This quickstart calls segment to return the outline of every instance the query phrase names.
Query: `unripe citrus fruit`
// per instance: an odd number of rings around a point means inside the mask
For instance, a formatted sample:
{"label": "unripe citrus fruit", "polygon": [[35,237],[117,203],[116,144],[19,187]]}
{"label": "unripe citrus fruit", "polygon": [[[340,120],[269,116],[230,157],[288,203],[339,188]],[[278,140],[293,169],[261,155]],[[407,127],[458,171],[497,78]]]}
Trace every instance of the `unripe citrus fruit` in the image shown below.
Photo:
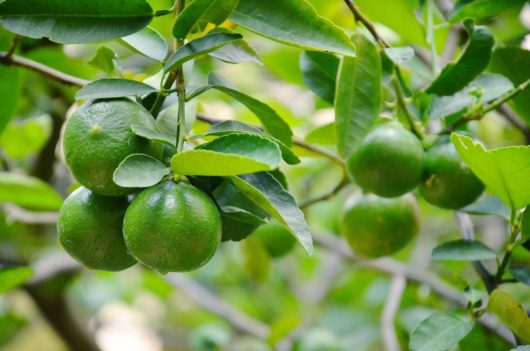
{"label": "unripe citrus fruit", "polygon": [[419,188],[421,195],[430,203],[441,208],[454,209],[458,209],[467,205],[473,202],[480,196],[484,189],[483,183],[474,175],[461,158],[452,143],[442,143],[431,148],[426,154],[424,165],[424,179]]}
{"label": "unripe citrus fruit", "polygon": [[423,146],[414,134],[407,130],[400,124],[396,122],[390,122],[378,127],[369,133],[348,159],[348,168],[356,183],[362,188],[379,196],[390,197],[399,196],[408,192],[415,188],[421,180],[422,172]]}
{"label": "unripe citrus fruit", "polygon": [[79,183],[98,194],[110,196],[121,196],[132,193],[136,189],[120,187],[114,183],[112,178],[115,170],[125,157],[134,153],[151,153],[152,148],[149,141],[133,134],[131,125],[134,115],[145,114],[147,118],[154,118],[143,107],[127,99],[119,100],[101,100],[87,103],[76,110],[68,120],[65,128],[63,145],[66,162],[74,177]]}
{"label": "unripe citrus fruit", "polygon": [[274,258],[283,256],[290,252],[294,247],[296,243],[296,240],[290,232],[282,225],[276,221],[272,221],[259,227],[254,233],[254,235],[261,240],[270,256]]}
{"label": "unripe citrus fruit", "polygon": [[70,255],[89,268],[112,271],[120,271],[133,265],[137,262],[128,252],[125,245],[122,232],[122,226],[124,215],[128,205],[127,198],[107,197],[96,194],[81,186],[71,194],[64,202],[59,212],[57,228],[61,244]]}
{"label": "unripe citrus fruit", "polygon": [[411,194],[392,199],[378,197],[374,195],[367,195],[355,200],[345,212],[341,231],[355,253],[368,258],[375,258],[393,254],[406,246],[419,231],[419,215],[415,198]]}
{"label": "unripe citrus fruit", "polygon": [[199,268],[208,262],[216,252],[221,240],[221,221],[219,212],[214,202],[203,192],[197,188],[186,183],[170,182],[162,183],[142,191],[131,203],[126,213],[124,223],[124,234],[127,247],[132,255],[139,261],[147,266],[162,272],[178,272],[189,271]]}

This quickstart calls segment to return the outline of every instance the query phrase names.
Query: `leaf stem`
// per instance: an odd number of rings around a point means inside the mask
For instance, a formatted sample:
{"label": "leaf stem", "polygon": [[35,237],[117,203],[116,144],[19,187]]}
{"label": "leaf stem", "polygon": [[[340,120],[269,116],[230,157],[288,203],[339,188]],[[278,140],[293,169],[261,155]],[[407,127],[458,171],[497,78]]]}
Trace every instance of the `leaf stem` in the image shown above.
{"label": "leaf stem", "polygon": [[372,35],[377,42],[383,47],[387,48],[391,46],[380,36],[372,23],[361,13],[352,0],[344,0],[346,4],[352,13],[354,17],[356,22],[361,22]]}

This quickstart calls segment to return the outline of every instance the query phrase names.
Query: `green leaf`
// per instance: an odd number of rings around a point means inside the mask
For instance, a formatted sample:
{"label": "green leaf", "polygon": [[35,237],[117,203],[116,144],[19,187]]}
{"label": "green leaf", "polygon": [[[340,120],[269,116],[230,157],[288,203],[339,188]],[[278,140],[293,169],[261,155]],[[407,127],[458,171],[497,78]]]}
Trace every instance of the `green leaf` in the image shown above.
{"label": "green leaf", "polygon": [[528,267],[522,266],[513,266],[509,268],[509,273],[518,281],[524,284],[529,285],[530,285],[530,270]]}
{"label": "green leaf", "polygon": [[475,215],[496,215],[501,217],[507,220],[510,220],[511,212],[509,208],[496,196],[484,196],[479,201],[460,209],[459,211]]}
{"label": "green leaf", "polygon": [[208,54],[208,55],[224,62],[234,64],[238,64],[244,62],[253,62],[260,65],[264,65],[260,58],[256,52],[245,40],[240,40],[233,43],[224,46]]}
{"label": "green leaf", "polygon": [[301,72],[302,70],[305,85],[310,89],[318,96],[329,103],[333,104],[335,95],[335,89],[337,76],[340,60],[335,55],[311,51],[306,51],[301,55],[300,60]]}
{"label": "green leaf", "polygon": [[495,0],[458,0],[456,3],[451,13],[449,20],[452,24],[463,20],[467,18],[472,18],[476,20],[480,20],[489,17],[494,16],[513,7],[521,7],[527,0],[501,0],[503,1]]}
{"label": "green leaf", "polygon": [[475,79],[489,64],[492,54],[492,49],[495,43],[492,33],[486,26],[474,26],[472,22],[466,20],[465,24],[469,34],[469,38],[468,43],[463,53],[456,62],[448,64],[431,84],[426,91],[432,94],[445,96],[454,94],[462,89]]}
{"label": "green leaf", "polygon": [[441,244],[434,248],[432,252],[432,258],[435,260],[446,260],[469,261],[474,261],[495,259],[497,257],[495,252],[480,241],[470,240],[456,240]]}
{"label": "green leaf", "polygon": [[322,126],[316,128],[311,131],[306,135],[305,140],[310,143],[313,143],[327,145],[334,145],[337,140],[337,136],[335,123],[329,123]]}
{"label": "green leaf", "polygon": [[494,314],[513,330],[513,332],[525,343],[530,343],[530,320],[525,309],[508,293],[502,290],[496,289],[491,293],[487,309],[490,312]]}
{"label": "green leaf", "polygon": [[399,65],[401,65],[413,59],[415,55],[414,50],[413,48],[409,46],[404,46],[406,47],[397,47],[385,48],[384,50],[386,54],[394,64]]}
{"label": "green leaf", "polygon": [[119,165],[114,172],[113,177],[113,181],[118,185],[122,187],[139,188],[143,188],[152,186],[158,184],[163,178],[170,173],[170,169],[161,162],[151,156],[144,154],[133,154],[126,157]]}
{"label": "green leaf", "polygon": [[171,161],[172,170],[177,174],[184,175],[223,176],[235,175],[258,172],[277,168],[281,159],[281,155],[279,147],[273,142],[268,139],[258,135],[246,134],[229,134],[218,138],[213,141],[200,145],[197,149],[182,152],[174,155]]}
{"label": "green leaf", "polygon": [[16,315],[9,313],[5,313],[0,316],[0,347],[6,346],[11,340],[15,338],[18,334],[27,324],[27,320],[23,319]]}
{"label": "green leaf", "polygon": [[210,73],[209,78],[209,86],[205,88],[208,89],[212,88],[224,93],[238,101],[244,105],[256,115],[261,122],[267,132],[289,147],[292,145],[292,132],[289,126],[278,114],[274,109],[262,102],[250,96],[240,92],[233,88],[230,83],[225,80],[220,76],[214,73]]}
{"label": "green leaf", "polygon": [[271,259],[262,241],[252,236],[248,236],[242,243],[242,250],[245,270],[251,279],[259,283],[265,283],[269,278],[271,267]]}
{"label": "green leaf", "polygon": [[7,172],[0,172],[0,202],[7,202],[37,210],[58,210],[61,206],[62,202],[62,198],[54,189],[44,182],[36,178],[24,175]]}
{"label": "green leaf", "polygon": [[467,335],[470,333],[474,326],[472,321],[466,322],[453,315],[445,313],[434,313],[420,323],[416,329],[412,333],[409,346],[411,351],[446,351],[455,345]]}
{"label": "green leaf", "polygon": [[120,38],[128,47],[145,56],[161,62],[168,56],[168,45],[164,37],[154,29],[148,26],[133,34]]}
{"label": "green leaf", "polygon": [[15,113],[20,92],[22,87],[20,73],[19,69],[15,67],[4,66],[0,65],[0,87],[0,95],[2,98],[2,103],[0,103],[0,133],[2,132]]}
{"label": "green leaf", "polygon": [[131,34],[147,26],[153,17],[153,12],[146,0],[83,0],[69,1],[47,0],[26,0],[22,2],[18,0],[7,0],[0,4],[0,16],[2,20],[1,24],[7,29],[15,33],[33,38],[39,38],[46,37],[53,41],[61,43],[83,43],[110,40]]}
{"label": "green leaf", "polygon": [[91,66],[108,74],[114,74],[117,70],[117,61],[118,57],[115,51],[110,48],[105,46],[100,46],[97,50],[87,63]]}
{"label": "green leaf", "polygon": [[353,36],[353,41],[357,48],[357,58],[343,57],[339,70],[335,102],[335,114],[338,149],[341,155],[347,157],[355,147],[364,137],[373,124],[379,113],[382,102],[382,89],[381,85],[382,73],[381,60],[376,45],[363,34],[358,33]]}
{"label": "green leaf", "polygon": [[530,147],[526,146],[513,146],[489,150],[485,150],[481,144],[475,142],[469,137],[452,133],[451,139],[461,157],[473,172],[486,186],[493,194],[497,196],[507,205],[514,210],[521,209],[530,203],[530,185],[528,181],[530,178]]}
{"label": "green leaf", "polygon": [[6,155],[12,159],[19,160],[35,154],[40,151],[49,139],[52,131],[52,118],[48,115],[40,115],[42,116],[11,120],[0,136],[0,147]]}
{"label": "green leaf", "polygon": [[272,175],[268,173],[263,172],[261,173],[250,174],[237,177],[233,176],[229,179],[242,193],[286,227],[296,238],[304,248],[308,254],[312,254],[313,250],[313,245],[311,235],[303,213],[298,207],[295,200]]}
{"label": "green leaf", "polygon": [[230,19],[245,28],[276,41],[308,50],[331,52],[348,56],[355,56],[354,47],[343,30],[336,26],[329,20],[318,15],[314,8],[305,0],[240,0],[236,9],[232,14]]}
{"label": "green leaf", "polygon": [[238,4],[239,0],[196,0],[186,6],[180,15],[178,16],[173,28],[173,36],[178,39],[184,39],[193,27],[202,22],[209,22],[218,25],[224,22],[230,15]]}
{"label": "green leaf", "polygon": [[425,39],[424,30],[414,12],[416,10],[414,1],[400,0],[355,0],[355,4],[359,7],[362,13],[374,22],[378,22],[388,27],[404,39],[403,41],[424,45]]}
{"label": "green leaf", "polygon": [[250,125],[239,121],[229,120],[214,124],[204,135],[211,135],[220,136],[228,134],[240,133],[253,134],[257,134],[263,137],[267,138],[276,143],[279,147],[282,154],[282,157],[286,163],[293,165],[301,162],[299,158],[292,152],[292,150],[279,140],[273,137],[266,134],[261,130]]}
{"label": "green leaf", "polygon": [[171,55],[164,67],[164,72],[168,72],[172,70],[176,67],[183,64],[183,63],[201,55],[205,55],[218,49],[223,46],[236,42],[242,38],[241,34],[231,33],[226,33],[222,32],[218,33],[209,34],[203,37],[190,41]]}
{"label": "green leaf", "polygon": [[[500,47],[495,50],[491,62],[490,69],[494,72],[502,74],[509,78],[516,86],[530,79],[530,65],[527,64],[530,62],[530,51],[524,49],[520,47],[511,46],[513,47]],[[515,110],[527,123],[530,122],[530,87],[528,87],[512,100],[511,103]]]}
{"label": "green leaf", "polygon": [[132,96],[140,96],[155,92],[157,92],[157,90],[151,86],[137,81],[126,79],[102,79],[91,82],[77,92],[76,97],[77,100],[83,99],[86,100],[113,98]]}
{"label": "green leaf", "polygon": [[484,73],[479,76],[465,88],[461,91],[451,96],[434,96],[431,103],[429,117],[431,119],[441,118],[459,113],[471,108],[478,103],[483,103],[491,101],[505,94],[515,87],[510,80],[499,74]]}
{"label": "green leaf", "polygon": [[4,268],[0,269],[0,294],[3,294],[12,290],[27,282],[33,275],[33,270],[29,267],[21,266],[19,267],[12,267]]}

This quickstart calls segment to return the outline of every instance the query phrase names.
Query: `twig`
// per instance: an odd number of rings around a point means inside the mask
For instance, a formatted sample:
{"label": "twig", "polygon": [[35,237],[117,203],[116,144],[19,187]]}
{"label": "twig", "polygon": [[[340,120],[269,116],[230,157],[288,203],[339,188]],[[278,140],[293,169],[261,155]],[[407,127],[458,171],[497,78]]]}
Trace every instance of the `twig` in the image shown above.
{"label": "twig", "polygon": [[394,324],[395,324],[395,316],[399,309],[404,291],[406,287],[406,278],[402,275],[396,275],[392,278],[390,287],[381,317],[381,330],[382,340],[386,351],[401,351],[400,343],[397,337]]}
{"label": "twig", "polygon": [[449,18],[452,11],[453,6],[450,0],[435,0],[435,2],[440,11],[445,18],[447,19]]}
{"label": "twig", "polygon": [[29,211],[17,206],[10,204],[4,204],[4,209],[8,215],[10,217],[21,223],[30,224],[55,224],[57,220],[58,212],[35,212]]}
{"label": "twig", "polygon": [[396,93],[396,96],[398,104],[406,118],[412,131],[414,132],[419,139],[423,139],[425,134],[420,125],[421,125],[412,114],[408,108],[406,103],[401,85],[398,79],[398,70],[396,73],[392,78],[392,84]]}
{"label": "twig", "polygon": [[526,123],[518,117],[512,109],[508,105],[504,104],[505,105],[500,106],[496,111],[506,120],[523,134],[527,144],[530,144],[530,129]]}
{"label": "twig", "polygon": [[350,184],[350,182],[347,177],[348,176],[344,176],[344,177],[339,184],[330,191],[329,192],[317,197],[300,202],[299,207],[299,208],[303,209],[308,207],[316,203],[321,202],[327,200],[331,198],[341,191],[345,187]]}
{"label": "twig", "polygon": [[[344,241],[332,235],[313,235],[314,242],[319,245],[335,252],[345,258],[355,262],[361,266],[381,272],[392,276],[401,275],[411,281],[427,286],[438,295],[445,300],[458,306],[467,307],[467,299],[457,290],[441,280],[434,274],[408,266],[396,260],[389,258],[384,258],[371,261],[363,260],[353,254]],[[503,325],[492,315],[485,314],[478,321],[488,330],[496,334],[511,344],[515,344],[513,336],[510,330]]]}
{"label": "twig", "polygon": [[[455,217],[462,236],[466,240],[474,240],[474,234],[473,225],[469,215],[461,212],[455,212]],[[476,272],[480,278],[483,282],[489,295],[497,286],[494,278],[484,265],[482,261],[474,261],[472,264]]]}
{"label": "twig", "polygon": [[391,46],[378,34],[378,33],[374,26],[358,9],[352,0],[344,0],[346,4],[354,16],[355,20],[362,23],[372,35],[376,41],[380,43],[380,45],[387,48]]}
{"label": "twig", "polygon": [[171,274],[167,274],[166,279],[170,284],[186,293],[192,299],[201,306],[213,313],[224,318],[235,328],[241,332],[249,334],[261,339],[266,339],[270,332],[270,328],[263,323],[239,311],[198,283],[183,275]]}
{"label": "twig", "polygon": [[67,85],[79,86],[80,87],[84,86],[89,83],[89,81],[67,74],[35,61],[31,60],[15,55],[8,56],[8,53],[4,51],[0,51],[0,64],[7,65],[12,65],[22,67],[34,71],[52,79]]}

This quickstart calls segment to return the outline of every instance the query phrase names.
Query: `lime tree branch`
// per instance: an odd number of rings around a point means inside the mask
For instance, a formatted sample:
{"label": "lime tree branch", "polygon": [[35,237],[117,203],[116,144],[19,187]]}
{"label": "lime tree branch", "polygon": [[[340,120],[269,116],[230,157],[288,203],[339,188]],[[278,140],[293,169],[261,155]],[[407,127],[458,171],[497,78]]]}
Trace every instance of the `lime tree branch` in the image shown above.
{"label": "lime tree branch", "polygon": [[[407,265],[401,262],[391,258],[384,258],[376,260],[362,260],[350,251],[349,247],[345,242],[334,235],[331,234],[327,235],[314,235],[313,240],[316,244],[334,252],[344,258],[355,262],[360,266],[393,276],[400,275],[404,276],[407,280],[415,282],[428,287],[441,298],[458,306],[463,307],[467,307],[467,300],[463,294],[443,281],[434,274]],[[504,326],[491,314],[484,314],[477,320],[483,327],[499,336],[511,344],[515,344],[513,335],[509,329]]]}
{"label": "lime tree branch", "polygon": [[346,4],[352,13],[356,21],[362,23],[366,28],[372,35],[381,46],[388,48],[390,46],[378,33],[374,26],[359,10],[352,0],[344,0]]}
{"label": "lime tree branch", "polygon": [[383,343],[386,351],[401,351],[401,347],[395,329],[395,321],[396,315],[399,309],[406,286],[407,280],[403,275],[394,275],[392,278],[386,301],[381,316],[380,326]]}
{"label": "lime tree branch", "polygon": [[77,86],[82,87],[89,83],[89,81],[84,79],[67,74],[35,61],[11,54],[11,56],[8,52],[0,51],[0,64],[10,66],[10,65],[22,67],[35,72],[59,82],[68,85],[73,86]]}

